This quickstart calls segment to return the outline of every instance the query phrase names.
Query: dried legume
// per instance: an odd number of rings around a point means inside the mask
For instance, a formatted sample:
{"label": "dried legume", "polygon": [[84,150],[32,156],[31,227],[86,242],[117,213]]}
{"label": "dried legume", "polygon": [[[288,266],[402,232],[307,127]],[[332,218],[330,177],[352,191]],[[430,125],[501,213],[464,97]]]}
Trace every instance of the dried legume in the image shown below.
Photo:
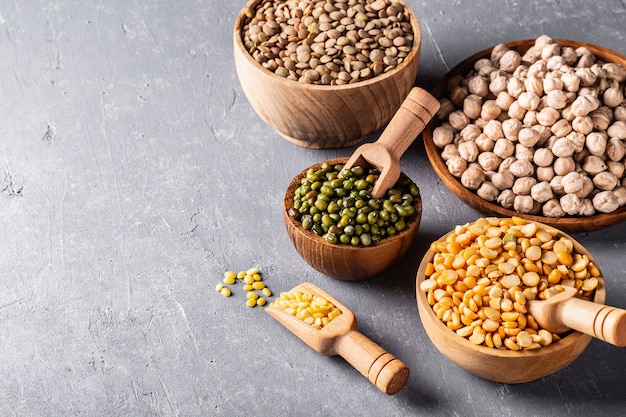
{"label": "dried legume", "polygon": [[271,290],[267,288],[265,283],[258,268],[254,267],[247,270],[236,273],[233,271],[226,271],[224,274],[223,282],[216,285],[216,291],[221,293],[223,296],[230,297],[232,294],[232,290],[226,285],[234,285],[238,281],[244,283],[243,288],[246,292],[246,305],[249,307],[253,307],[257,305],[262,306],[267,303],[267,299],[260,296],[270,297],[272,294]]}
{"label": "dried legume", "polygon": [[379,175],[375,169],[365,170],[359,165],[347,170],[341,164],[333,165],[324,162],[318,170],[309,169],[294,193],[294,206],[289,211],[289,216],[301,222],[303,228],[311,231],[323,237],[330,243],[345,244],[356,246],[368,246],[405,229],[407,223],[415,213],[414,200],[419,197],[419,188],[406,177],[402,177],[387,193],[383,199],[371,199],[371,190]]}
{"label": "dried legume", "polygon": [[564,237],[559,237],[556,230],[542,227],[517,217],[509,218],[481,218],[474,222],[459,226],[444,239],[433,242],[430,247],[434,254],[432,261],[426,266],[425,279],[420,286],[435,314],[453,331],[475,344],[501,349],[519,350],[539,348],[558,340],[559,336],[539,327],[534,318],[527,312],[526,304],[528,300],[544,300],[562,291],[565,286],[577,288],[579,298],[591,299],[598,284],[599,270],[587,256],[576,252],[572,241]]}
{"label": "dried legume", "polygon": [[242,40],[245,47],[254,59],[265,68],[285,78],[306,83],[328,85],[352,83],[368,79],[391,70],[401,64],[410,53],[414,39],[408,8],[401,1],[383,0],[265,0],[244,11],[246,17],[242,27]]}
{"label": "dried legume", "polygon": [[341,314],[341,310],[328,300],[322,297],[298,291],[291,292],[282,292],[269,306],[279,308],[312,326],[318,329],[322,329],[326,325]]}
{"label": "dried legume", "polygon": [[575,48],[561,44],[547,36],[539,36],[527,51],[517,52],[502,44],[495,46],[490,56],[476,61],[468,73],[452,77],[447,84],[447,96],[441,99],[440,125],[433,130],[433,143],[439,149],[449,171],[467,188],[483,199],[521,213],[541,215],[548,217],[585,216],[612,212],[626,205],[626,146],[626,68],[616,63],[604,62],[585,47]]}

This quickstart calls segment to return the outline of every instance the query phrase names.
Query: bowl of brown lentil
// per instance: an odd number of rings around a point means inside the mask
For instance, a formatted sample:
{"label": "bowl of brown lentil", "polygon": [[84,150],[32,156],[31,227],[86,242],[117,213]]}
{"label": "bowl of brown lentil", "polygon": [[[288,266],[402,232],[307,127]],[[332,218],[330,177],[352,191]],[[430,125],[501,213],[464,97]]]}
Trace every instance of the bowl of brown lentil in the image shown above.
{"label": "bowl of brown lentil", "polygon": [[417,17],[403,1],[379,0],[339,0],[331,1],[309,0],[275,0],[269,1],[251,0],[241,9],[234,27],[234,54],[236,69],[241,86],[250,104],[261,118],[284,138],[298,145],[311,148],[339,148],[357,144],[386,124],[395,113],[415,83],[420,58],[421,34]]}
{"label": "bowl of brown lentil", "polygon": [[536,39],[516,41],[497,45],[468,57],[447,73],[433,89],[432,94],[440,100],[441,110],[424,132],[425,150],[433,168],[448,188],[465,203],[484,214],[508,217],[517,216],[551,225],[567,232],[594,231],[626,220],[626,159],[623,144],[626,136],[626,57],[604,47],[570,40],[553,39],[541,35]]}
{"label": "bowl of brown lentil", "polygon": [[[348,172],[343,172],[343,166],[349,158],[337,158],[315,164],[299,173],[290,183],[285,193],[283,215],[289,237],[300,256],[313,268],[332,278],[351,281],[369,279],[388,269],[403,257],[415,239],[421,219],[422,203],[418,187],[403,173],[395,186],[380,200],[368,197],[377,176],[375,169],[366,172],[360,167],[354,167]],[[337,177],[342,173],[342,178]]]}
{"label": "bowl of brown lentil", "polygon": [[573,330],[556,334],[540,327],[527,308],[529,301],[548,299],[568,287],[576,288],[578,297],[604,305],[606,293],[604,280],[593,256],[579,243],[565,233],[550,226],[516,217],[508,218],[487,217],[460,226],[431,244],[419,267],[416,280],[417,305],[423,327],[434,345],[447,359],[476,376],[495,382],[513,384],[529,382],[556,372],[570,364],[584,351],[592,336]]}

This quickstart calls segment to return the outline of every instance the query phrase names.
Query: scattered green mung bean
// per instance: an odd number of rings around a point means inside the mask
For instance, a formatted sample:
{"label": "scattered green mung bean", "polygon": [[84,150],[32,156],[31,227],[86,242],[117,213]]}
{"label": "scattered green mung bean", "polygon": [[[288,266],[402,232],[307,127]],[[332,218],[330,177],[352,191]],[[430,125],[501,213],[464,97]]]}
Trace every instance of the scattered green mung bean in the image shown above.
{"label": "scattered green mung bean", "polygon": [[[419,188],[406,177],[402,177],[382,199],[371,199],[371,191],[379,175],[378,171],[374,169],[365,170],[359,166],[344,170],[343,164],[333,165],[324,162],[317,170],[309,169],[294,192],[294,203],[288,214],[293,218],[300,221],[303,228],[321,236],[330,243],[358,246],[369,246],[406,228],[407,221],[415,214],[416,210],[414,206],[415,198],[419,197]],[[320,201],[325,201],[324,205],[316,205]]]}

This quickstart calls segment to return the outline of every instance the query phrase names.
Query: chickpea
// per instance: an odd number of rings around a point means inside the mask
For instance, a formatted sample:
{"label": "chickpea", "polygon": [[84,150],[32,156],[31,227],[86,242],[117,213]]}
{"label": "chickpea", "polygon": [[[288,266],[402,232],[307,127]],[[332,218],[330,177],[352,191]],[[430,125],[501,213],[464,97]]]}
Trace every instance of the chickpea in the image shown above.
{"label": "chickpea", "polygon": [[470,120],[468,116],[461,110],[458,110],[453,112],[449,115],[448,120],[450,124],[455,130],[459,131],[469,124]]}
{"label": "chickpea", "polygon": [[484,133],[490,138],[495,140],[503,137],[504,135],[502,127],[502,122],[497,120],[493,119],[488,121],[486,125],[482,129]]}
{"label": "chickpea", "polygon": [[589,116],[577,116],[572,122],[572,129],[575,131],[584,135],[587,135],[593,131],[594,126],[592,118]]}
{"label": "chickpea", "polygon": [[[558,110],[565,108],[568,104],[568,98],[566,93],[560,89],[553,89],[547,93],[546,98],[547,96],[547,105],[551,108]],[[562,80],[561,83],[562,85]]]}
{"label": "chickpea", "polygon": [[502,159],[495,154],[496,153],[490,152],[483,152],[478,155],[477,160],[483,170],[488,171],[492,171],[496,170],[499,166]]}
{"label": "chickpea", "polygon": [[537,120],[540,125],[545,126],[552,126],[560,117],[560,112],[556,108],[549,106],[550,107],[545,107],[538,112],[537,116]]}
{"label": "chickpea", "polygon": [[575,170],[575,163],[572,157],[559,157],[555,159],[553,167],[554,167],[554,171],[556,175],[564,175]]}
{"label": "chickpea", "polygon": [[543,203],[554,198],[554,193],[553,195],[552,189],[548,181],[541,181],[543,182],[538,182],[532,186],[531,191],[530,189],[530,194],[533,199],[538,202]]}
{"label": "chickpea", "polygon": [[490,202],[495,201],[500,193],[498,189],[490,182],[483,182],[480,186],[476,192],[478,196],[485,200]]}
{"label": "chickpea", "polygon": [[610,191],[614,189],[619,183],[618,179],[615,175],[608,171],[602,171],[598,173],[593,177],[593,183],[595,186],[597,188],[604,191]]}
{"label": "chickpea", "polygon": [[585,116],[600,107],[601,102],[596,96],[589,94],[585,94],[578,97],[572,104],[572,114],[575,116]]}
{"label": "chickpea", "polygon": [[542,211],[544,216],[549,217],[555,218],[564,217],[565,213],[562,208],[558,199],[554,198],[547,201],[543,206]]}
{"label": "chickpea", "polygon": [[515,100],[515,98],[510,95],[507,91],[500,91],[497,95],[495,102],[498,107],[502,110],[507,112],[511,105]]}
{"label": "chickpea", "polygon": [[474,94],[470,94],[466,96],[463,102],[463,111],[467,116],[467,117],[471,119],[475,119],[479,118],[482,108],[482,98],[479,96]]}
{"label": "chickpea", "polygon": [[454,137],[454,133],[451,129],[440,126],[433,129],[433,142],[438,148],[442,148],[451,143],[452,143]]}
{"label": "chickpea", "polygon": [[539,142],[540,138],[540,133],[533,128],[521,128],[518,134],[518,140],[521,145],[528,147],[533,147]]}
{"label": "chickpea", "polygon": [[482,132],[479,136],[474,139],[475,142],[480,152],[490,152],[494,149],[495,141],[483,133]]}
{"label": "chickpea", "polygon": [[460,143],[459,143],[458,147],[459,153],[462,158],[468,162],[476,162],[479,152],[478,148],[475,142],[471,141],[465,141]]}
{"label": "chickpea", "polygon": [[499,61],[499,67],[503,70],[511,73],[520,65],[521,61],[521,55],[516,51],[512,50],[508,50],[500,57]]}
{"label": "chickpea", "polygon": [[462,173],[461,178],[461,183],[467,188],[473,190],[477,190],[485,179],[485,174],[478,164],[474,164],[476,165],[471,165]]}
{"label": "chickpea", "polygon": [[522,177],[516,179],[513,185],[512,190],[516,195],[530,195],[532,187],[537,184],[537,180],[533,177],[528,176],[526,177]]}
{"label": "chickpea", "polygon": [[481,76],[477,75],[470,79],[468,85],[468,89],[470,93],[480,97],[486,97],[489,93],[489,84],[486,79]]}
{"label": "chickpea", "polygon": [[467,161],[459,156],[452,156],[446,160],[446,165],[450,173],[455,177],[460,178],[467,169]]}
{"label": "chickpea", "polygon": [[589,155],[584,159],[583,166],[583,170],[587,173],[591,175],[595,175],[607,169],[607,166],[604,160],[598,156],[594,155]]}
{"label": "chickpea", "polygon": [[527,177],[533,174],[534,170],[533,163],[528,160],[519,160],[519,159],[511,164],[510,171],[513,175],[519,178],[522,177]]}
{"label": "chickpea", "polygon": [[543,93],[543,82],[541,78],[535,75],[529,75],[524,81],[524,86],[526,91],[534,94],[540,97]]}
{"label": "chickpea", "polygon": [[514,199],[513,207],[517,212],[522,213],[532,213],[536,210],[535,202],[530,195],[516,195]]}
{"label": "chickpea", "polygon": [[515,177],[509,170],[504,172],[498,172],[494,173],[491,177],[491,182],[497,189],[502,190],[508,189],[512,187],[515,182]]}
{"label": "chickpea", "polygon": [[626,139],[626,121],[620,120],[614,122],[608,127],[607,132],[608,136],[611,138],[622,139]]}
{"label": "chickpea", "polygon": [[480,116],[483,120],[487,121],[498,118],[502,111],[498,106],[494,100],[488,100],[484,102]]}
{"label": "chickpea", "polygon": [[540,101],[540,97],[536,94],[528,91],[524,91],[519,95],[518,102],[520,106],[526,110],[536,110],[539,105]]}
{"label": "chickpea", "polygon": [[503,207],[509,209],[513,208],[514,204],[515,198],[516,197],[512,190],[508,189],[502,190],[496,201]]}
{"label": "chickpea", "polygon": [[535,175],[538,181],[545,181],[549,182],[553,178],[555,174],[554,172],[554,168],[551,166],[544,167],[538,166],[535,171]]}
{"label": "chickpea", "polygon": [[611,161],[622,161],[626,153],[626,144],[621,140],[617,138],[613,137],[606,142],[606,154]]}
{"label": "chickpea", "polygon": [[619,203],[618,199],[616,195],[613,191],[601,191],[594,196],[592,200],[594,208],[598,211],[602,213],[611,213],[619,208]]}
{"label": "chickpea", "polygon": [[[596,195],[626,186],[626,69],[618,64],[600,62],[589,49],[563,46],[547,36],[539,36],[528,50],[520,53],[500,44],[492,50],[491,56],[477,60],[470,74],[451,77],[447,86],[448,96],[440,101],[445,109],[438,112],[443,130],[433,130],[433,139],[449,169],[468,188],[474,191],[482,198],[527,213],[541,213],[550,217],[589,215],[612,208],[618,199],[608,194]],[[626,205],[626,195],[619,199],[618,206]]]}

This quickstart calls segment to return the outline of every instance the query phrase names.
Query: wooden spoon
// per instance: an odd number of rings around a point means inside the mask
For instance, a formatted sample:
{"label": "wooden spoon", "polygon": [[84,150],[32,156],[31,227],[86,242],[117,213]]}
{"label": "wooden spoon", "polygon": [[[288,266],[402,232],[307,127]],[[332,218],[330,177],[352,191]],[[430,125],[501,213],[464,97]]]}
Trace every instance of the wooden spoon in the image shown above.
{"label": "wooden spoon", "polygon": [[528,302],[528,310],[540,326],[555,333],[561,333],[573,329],[620,347],[626,346],[626,310],[592,302],[575,297],[576,289],[566,286],[564,291],[544,301],[534,300]]}
{"label": "wooden spoon", "polygon": [[372,198],[382,198],[387,190],[395,185],[400,176],[401,171],[399,159],[440,108],[440,104],[437,99],[424,90],[418,87],[413,87],[402,104],[376,142],[362,145],[357,148],[348,161],[344,168],[350,168],[354,166],[364,166],[371,165],[379,171],[380,175],[372,191]]}
{"label": "wooden spoon", "polygon": [[280,308],[269,306],[265,309],[268,313],[317,352],[326,355],[340,355],[379,389],[387,395],[392,395],[398,392],[405,384],[409,376],[410,369],[401,361],[358,331],[356,319],[353,313],[344,305],[318,287],[310,283],[302,283],[293,288],[290,292],[300,292],[318,296],[332,302],[343,313],[332,320],[320,330],[291,315]]}

